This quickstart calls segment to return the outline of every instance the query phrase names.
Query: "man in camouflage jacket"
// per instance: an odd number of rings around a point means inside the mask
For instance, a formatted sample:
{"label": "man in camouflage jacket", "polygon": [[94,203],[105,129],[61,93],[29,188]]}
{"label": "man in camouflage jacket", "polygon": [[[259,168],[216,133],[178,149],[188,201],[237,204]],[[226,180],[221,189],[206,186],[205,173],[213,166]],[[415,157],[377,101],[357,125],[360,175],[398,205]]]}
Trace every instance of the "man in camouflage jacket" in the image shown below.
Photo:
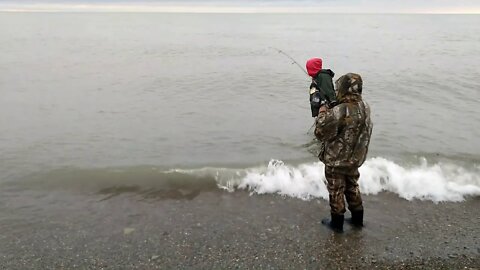
{"label": "man in camouflage jacket", "polygon": [[322,107],[316,121],[315,135],[321,143],[319,158],[325,165],[325,175],[327,188],[329,192],[329,201],[331,209],[331,219],[322,220],[323,224],[327,225],[335,231],[339,232],[343,231],[344,215],[346,211],[344,197],[346,197],[348,207],[352,214],[351,224],[358,227],[363,227],[363,206],[358,184],[359,174],[358,168],[362,165],[366,158],[373,124],[370,119],[370,109],[367,103],[362,100],[362,79],[359,74],[349,73],[339,78],[335,83],[338,105],[330,109]]}

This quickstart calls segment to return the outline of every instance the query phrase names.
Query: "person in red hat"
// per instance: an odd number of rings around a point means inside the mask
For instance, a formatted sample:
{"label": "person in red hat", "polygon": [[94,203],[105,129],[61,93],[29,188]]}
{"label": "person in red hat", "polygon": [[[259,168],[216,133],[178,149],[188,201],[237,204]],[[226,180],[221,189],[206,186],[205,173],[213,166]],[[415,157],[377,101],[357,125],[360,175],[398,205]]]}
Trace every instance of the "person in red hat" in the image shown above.
{"label": "person in red hat", "polygon": [[329,108],[331,108],[337,104],[336,100],[334,88],[333,83],[334,72],[329,69],[322,69],[322,58],[310,58],[306,63],[306,68],[309,76],[312,77],[312,82],[310,86],[310,101],[311,107],[312,117],[316,117],[319,113],[319,109],[324,105]]}

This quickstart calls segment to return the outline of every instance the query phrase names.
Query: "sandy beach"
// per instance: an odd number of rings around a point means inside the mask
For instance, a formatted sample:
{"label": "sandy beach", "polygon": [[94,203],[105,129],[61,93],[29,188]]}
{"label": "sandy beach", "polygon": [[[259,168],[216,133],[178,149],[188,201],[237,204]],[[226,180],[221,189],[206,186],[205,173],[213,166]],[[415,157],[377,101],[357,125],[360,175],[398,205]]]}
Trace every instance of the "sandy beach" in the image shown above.
{"label": "sandy beach", "polygon": [[[141,2],[253,3],[267,7],[276,3],[290,3],[288,10],[308,7],[308,13],[202,13],[172,13],[136,11],[133,0],[2,0],[0,10],[0,269],[397,269],[480,269],[480,64],[480,16],[464,14],[417,14],[429,6],[456,13],[470,6],[472,11],[480,10],[479,0],[441,1],[342,1],[150,0]],[[306,76],[306,61],[313,57],[322,59],[323,68],[334,71],[333,81],[352,71],[363,78],[362,97],[370,106],[374,126],[366,162],[361,166],[359,182],[365,205],[365,229],[357,230],[346,224],[344,234],[335,234],[321,224],[321,219],[329,216],[328,193],[324,183],[324,167],[317,158],[321,146],[314,140],[309,93],[312,79]],[[130,12],[92,12],[99,3],[130,7]],[[311,13],[310,1],[324,8],[337,6],[340,13]],[[360,12],[369,6],[375,8],[366,13],[348,13],[357,6]]]}
{"label": "sandy beach", "polygon": [[121,186],[90,193],[68,190],[50,190],[5,188],[0,201],[0,227],[2,232],[0,244],[0,264],[5,269],[225,269],[438,269],[480,269],[480,231],[478,211],[480,204],[479,198],[471,198],[461,203],[437,203],[405,200],[389,193],[365,197],[366,225],[363,230],[357,230],[346,224],[344,234],[335,234],[321,225],[320,219],[328,214],[328,203],[323,200],[306,201],[274,195],[250,195],[242,190],[231,193],[214,188],[143,191],[133,186]]}

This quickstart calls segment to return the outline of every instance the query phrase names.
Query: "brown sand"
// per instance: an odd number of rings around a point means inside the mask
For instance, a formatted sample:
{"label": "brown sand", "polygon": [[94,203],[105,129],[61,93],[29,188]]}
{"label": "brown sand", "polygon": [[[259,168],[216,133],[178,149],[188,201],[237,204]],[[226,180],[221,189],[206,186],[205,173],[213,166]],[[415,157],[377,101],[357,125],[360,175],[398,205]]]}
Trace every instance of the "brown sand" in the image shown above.
{"label": "brown sand", "polygon": [[273,195],[250,195],[242,191],[231,193],[213,188],[201,192],[197,190],[142,191],[134,187],[119,187],[101,190],[93,194],[61,190],[4,190],[0,199],[0,265],[4,269],[130,269],[223,269],[227,268],[252,269],[480,269],[480,198],[472,198],[460,203],[438,203],[404,200],[391,193],[365,197],[366,223],[365,229],[357,230],[346,224],[344,234],[335,234],[319,223],[322,217],[328,216],[328,203],[323,200],[305,201]]}

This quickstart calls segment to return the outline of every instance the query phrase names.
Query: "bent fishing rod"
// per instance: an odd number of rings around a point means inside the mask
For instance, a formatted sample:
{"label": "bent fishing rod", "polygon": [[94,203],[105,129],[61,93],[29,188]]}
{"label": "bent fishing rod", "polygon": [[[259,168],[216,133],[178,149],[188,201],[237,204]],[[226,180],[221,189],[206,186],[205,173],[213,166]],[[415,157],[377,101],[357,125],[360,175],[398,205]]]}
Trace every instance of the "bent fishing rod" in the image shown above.
{"label": "bent fishing rod", "polygon": [[289,58],[292,62],[291,64],[295,64],[308,76],[309,76],[306,70],[292,57],[282,50],[279,49],[274,47],[269,47],[275,50],[279,53],[280,53]]}
{"label": "bent fishing rod", "polygon": [[[292,57],[282,50],[279,49],[274,47],[269,47],[277,51],[290,59],[293,62],[290,64],[296,64],[308,77],[309,75],[305,69]],[[313,124],[307,132],[308,135],[312,129],[315,125],[315,120]]]}

